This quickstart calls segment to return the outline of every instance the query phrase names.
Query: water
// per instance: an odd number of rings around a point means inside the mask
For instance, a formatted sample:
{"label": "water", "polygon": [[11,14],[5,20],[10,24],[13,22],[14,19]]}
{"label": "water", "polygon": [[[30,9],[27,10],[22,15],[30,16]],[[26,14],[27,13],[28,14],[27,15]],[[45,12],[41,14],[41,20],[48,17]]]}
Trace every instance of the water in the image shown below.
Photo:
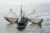
{"label": "water", "polygon": [[50,33],[50,19],[48,18],[49,19],[44,19],[44,21],[42,23],[42,28],[41,28],[36,24],[28,24],[26,28],[27,29],[25,29],[22,31],[17,30],[17,24],[9,24],[6,20],[5,21],[3,17],[1,21],[0,19],[0,33]]}

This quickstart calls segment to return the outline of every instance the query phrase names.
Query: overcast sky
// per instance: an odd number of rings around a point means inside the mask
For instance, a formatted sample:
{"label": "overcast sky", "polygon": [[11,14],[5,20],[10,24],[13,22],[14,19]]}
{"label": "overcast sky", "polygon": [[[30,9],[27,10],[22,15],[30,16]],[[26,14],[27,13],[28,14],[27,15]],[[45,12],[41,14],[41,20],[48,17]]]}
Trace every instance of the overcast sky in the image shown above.
{"label": "overcast sky", "polygon": [[1,13],[3,11],[9,11],[9,8],[13,8],[11,9],[16,12],[21,11],[19,10],[22,3],[23,10],[26,11],[30,11],[28,12],[33,11],[33,7],[34,9],[33,5],[43,4],[47,4],[50,3],[50,0],[0,0],[0,9]]}
{"label": "overcast sky", "polygon": [[[1,8],[6,8],[5,11],[7,8],[13,8],[16,9],[20,7],[22,3],[22,6],[23,6],[23,10],[25,7],[26,9],[30,7],[30,8],[33,7],[34,5],[38,5],[38,4],[47,4],[50,3],[50,0],[0,0],[0,10]],[[28,7],[26,8],[26,7]],[[26,7],[25,6],[26,6]]]}
{"label": "overcast sky", "polygon": [[35,4],[39,3],[37,4],[42,3],[50,3],[50,0],[0,0],[0,5],[5,5],[9,4],[7,5],[12,4],[17,4],[15,5],[20,4],[21,4],[22,1],[23,6],[25,4],[26,5],[31,4]]}

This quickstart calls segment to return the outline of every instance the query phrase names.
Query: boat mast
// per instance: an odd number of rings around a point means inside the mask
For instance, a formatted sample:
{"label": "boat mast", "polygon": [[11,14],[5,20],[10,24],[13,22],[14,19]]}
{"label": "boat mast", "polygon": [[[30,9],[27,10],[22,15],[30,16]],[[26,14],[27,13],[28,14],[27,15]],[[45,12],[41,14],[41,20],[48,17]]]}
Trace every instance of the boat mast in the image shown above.
{"label": "boat mast", "polygon": [[22,3],[21,5],[21,19],[22,17]]}

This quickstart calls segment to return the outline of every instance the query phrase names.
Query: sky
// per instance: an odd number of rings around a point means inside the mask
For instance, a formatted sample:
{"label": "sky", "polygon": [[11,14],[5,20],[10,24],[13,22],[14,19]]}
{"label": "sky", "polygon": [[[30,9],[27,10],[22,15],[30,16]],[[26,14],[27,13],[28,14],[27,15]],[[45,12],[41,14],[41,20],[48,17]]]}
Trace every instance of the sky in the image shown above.
{"label": "sky", "polygon": [[0,4],[20,4],[22,2],[24,4],[28,3],[27,4],[31,3],[29,4],[34,3],[50,3],[50,0],[0,0]]}
{"label": "sky", "polygon": [[17,12],[20,12],[21,5],[22,3],[22,7],[23,9],[21,10],[26,11],[30,11],[26,13],[31,13],[29,12],[33,11],[34,7],[32,6],[36,6],[40,4],[50,4],[50,0],[0,0],[0,12],[4,12],[7,11],[5,12],[11,11],[9,9],[11,8],[16,14],[20,14]]}
{"label": "sky", "polygon": [[37,3],[35,4],[40,3],[50,3],[50,0],[0,0],[0,5],[2,5],[6,4],[4,5],[9,4],[7,5],[12,4],[20,4],[21,3],[26,5],[29,4],[33,4]]}

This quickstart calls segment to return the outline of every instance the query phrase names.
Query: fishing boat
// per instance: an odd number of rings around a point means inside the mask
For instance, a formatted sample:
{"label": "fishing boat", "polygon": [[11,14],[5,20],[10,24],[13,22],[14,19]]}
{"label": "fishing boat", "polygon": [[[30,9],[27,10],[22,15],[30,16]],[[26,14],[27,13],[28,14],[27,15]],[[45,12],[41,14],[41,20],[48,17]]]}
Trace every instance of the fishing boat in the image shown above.
{"label": "fishing boat", "polygon": [[28,23],[29,20],[32,24],[37,24],[40,28],[41,26],[41,24],[43,21],[42,17],[41,19],[37,18],[28,18],[24,16],[26,15],[23,15],[22,8],[22,4],[21,6],[21,13],[20,11],[21,18],[19,22],[18,20],[20,19],[16,18],[8,17],[4,17],[8,22],[13,23],[17,23],[17,29],[21,31],[25,29]]}
{"label": "fishing boat", "polygon": [[17,28],[19,31],[23,31],[26,27],[28,23],[28,19],[24,16],[26,15],[23,15],[22,8],[22,4],[21,7],[21,11],[20,16],[21,14],[21,19],[17,24]]}

